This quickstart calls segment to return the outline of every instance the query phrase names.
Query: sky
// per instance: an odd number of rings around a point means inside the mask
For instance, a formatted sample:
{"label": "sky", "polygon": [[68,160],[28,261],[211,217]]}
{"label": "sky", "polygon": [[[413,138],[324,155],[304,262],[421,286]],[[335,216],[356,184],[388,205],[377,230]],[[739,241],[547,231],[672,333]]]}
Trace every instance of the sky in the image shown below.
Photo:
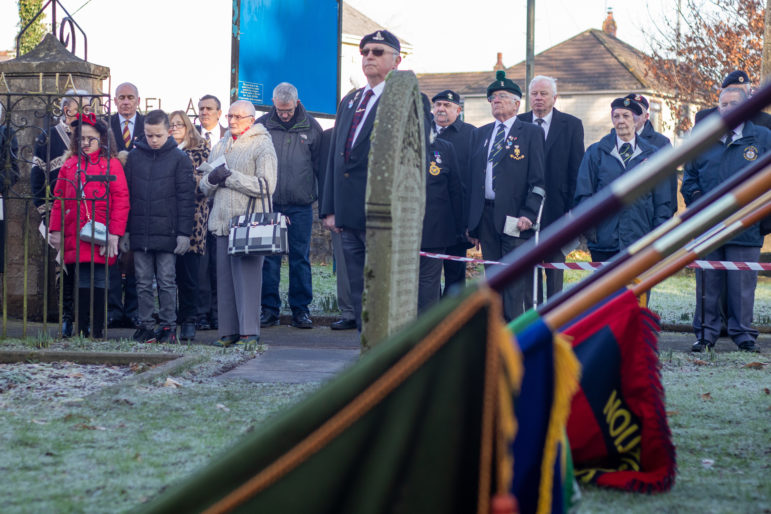
{"label": "sky", "polygon": [[[212,93],[223,99],[228,98],[232,4],[226,0],[133,0],[129,2],[110,0],[60,0],[88,35],[88,61],[110,67],[112,91],[120,82],[131,81],[139,87],[143,107],[158,108],[158,97],[164,110],[185,109],[189,99]],[[492,70],[498,52],[502,52],[504,65],[511,66],[525,58],[526,0],[441,0],[349,0],[351,5],[411,44],[414,52],[399,67],[417,72],[452,72]],[[650,32],[665,19],[674,16],[674,2],[665,0],[535,0],[535,52],[540,52],[590,28],[600,28],[609,7],[613,9],[618,28],[617,37],[642,50],[649,49],[644,30]],[[16,0],[1,0],[0,5],[0,49],[14,49],[18,18]],[[83,57],[82,37],[76,55]]]}

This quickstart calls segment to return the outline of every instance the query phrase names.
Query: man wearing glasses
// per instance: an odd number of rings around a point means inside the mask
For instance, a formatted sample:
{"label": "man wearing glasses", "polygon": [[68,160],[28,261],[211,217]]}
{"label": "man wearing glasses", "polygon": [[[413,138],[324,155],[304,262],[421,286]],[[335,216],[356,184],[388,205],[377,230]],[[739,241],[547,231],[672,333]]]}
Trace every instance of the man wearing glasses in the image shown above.
{"label": "man wearing glasses", "polygon": [[349,277],[352,301],[356,318],[357,328],[361,331],[361,316],[363,285],[363,271],[366,251],[365,242],[365,196],[367,180],[370,139],[379,98],[384,89],[386,77],[390,71],[397,69],[401,61],[399,40],[387,30],[380,30],[363,37],[359,45],[362,57],[362,69],[367,79],[367,86],[348,94],[339,105],[331,140],[321,213],[326,228],[341,233],[344,258]]}
{"label": "man wearing glasses", "polygon": [[[313,327],[308,307],[312,299],[311,269],[309,256],[313,213],[312,203],[317,199],[317,182],[320,168],[322,130],[320,125],[304,108],[298,97],[298,91],[294,85],[284,82],[274,88],[272,99],[273,105],[270,111],[256,121],[267,128],[271,135],[278,159],[278,172],[276,190],[273,196],[274,210],[288,216],[291,221],[288,227],[289,261],[289,290],[288,299],[292,314],[291,326],[308,330]],[[279,294],[280,273],[282,258],[281,254],[265,257],[263,269],[261,327],[278,326],[281,301]]]}
{"label": "man wearing glasses", "polygon": [[[522,94],[518,85],[506,77],[504,71],[499,70],[494,82],[487,87],[487,94],[495,122],[478,128],[474,132],[471,145],[471,184],[468,229],[470,242],[478,247],[481,243],[483,259],[496,261],[526,242],[534,233],[533,226],[536,221],[544,196],[544,140],[543,131],[539,126],[521,121],[516,117]],[[532,273],[528,273],[503,292],[504,315],[507,320],[512,320],[532,306]]]}

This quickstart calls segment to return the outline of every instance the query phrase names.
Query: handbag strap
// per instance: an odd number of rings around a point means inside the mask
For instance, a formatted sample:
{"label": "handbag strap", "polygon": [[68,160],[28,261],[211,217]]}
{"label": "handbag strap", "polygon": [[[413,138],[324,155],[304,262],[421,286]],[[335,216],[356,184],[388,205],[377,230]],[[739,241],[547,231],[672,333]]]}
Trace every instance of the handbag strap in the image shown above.
{"label": "handbag strap", "polygon": [[[263,212],[273,213],[272,195],[270,194],[268,180],[264,177],[258,177],[258,181],[260,188],[260,192],[263,203]],[[265,209],[265,201],[267,197],[268,208],[267,212]],[[265,193],[263,193],[262,183],[265,182]]]}

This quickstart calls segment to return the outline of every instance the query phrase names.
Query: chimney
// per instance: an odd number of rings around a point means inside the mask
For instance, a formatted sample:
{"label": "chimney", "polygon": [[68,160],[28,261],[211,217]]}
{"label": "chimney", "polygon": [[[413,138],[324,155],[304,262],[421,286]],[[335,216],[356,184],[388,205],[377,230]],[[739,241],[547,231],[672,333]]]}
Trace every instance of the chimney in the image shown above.
{"label": "chimney", "polygon": [[612,8],[608,8],[607,16],[602,25],[602,31],[611,36],[616,37],[616,33],[617,27],[616,23],[613,17]]}
{"label": "chimney", "polygon": [[497,55],[497,61],[495,65],[494,66],[493,71],[504,70],[505,70],[505,67],[502,61],[502,52],[498,52]]}

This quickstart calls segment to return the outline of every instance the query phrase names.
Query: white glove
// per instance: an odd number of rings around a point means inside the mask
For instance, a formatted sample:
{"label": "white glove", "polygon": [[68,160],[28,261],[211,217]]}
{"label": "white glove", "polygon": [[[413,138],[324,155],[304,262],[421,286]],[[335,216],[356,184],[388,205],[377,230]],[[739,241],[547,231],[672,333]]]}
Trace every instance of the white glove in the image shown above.
{"label": "white glove", "polygon": [[176,241],[177,243],[173,253],[177,255],[182,255],[188,251],[190,247],[190,241],[189,237],[185,236],[177,236]]}
{"label": "white glove", "polygon": [[59,232],[49,232],[48,237],[49,242],[56,250],[60,250],[61,248],[61,233]]}
{"label": "white glove", "polygon": [[104,257],[106,250],[108,259],[117,256],[118,252],[119,236],[112,234],[108,234],[107,245],[100,247],[99,254]]}

